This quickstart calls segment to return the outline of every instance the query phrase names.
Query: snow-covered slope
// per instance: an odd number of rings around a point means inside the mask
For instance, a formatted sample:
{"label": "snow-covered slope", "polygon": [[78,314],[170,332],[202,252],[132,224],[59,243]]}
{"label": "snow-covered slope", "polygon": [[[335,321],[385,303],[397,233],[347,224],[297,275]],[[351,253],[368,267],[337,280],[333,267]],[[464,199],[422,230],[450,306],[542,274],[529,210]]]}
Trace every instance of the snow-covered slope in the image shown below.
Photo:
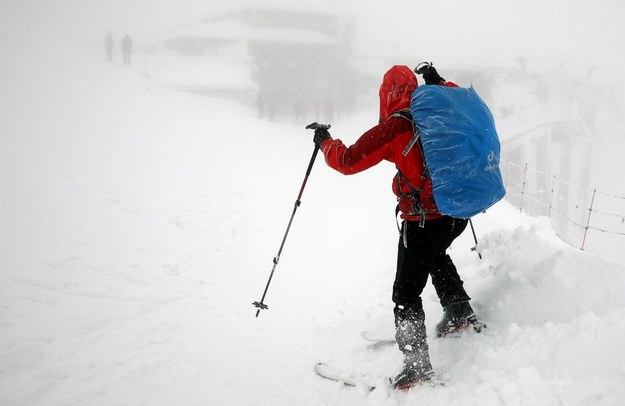
{"label": "snow-covered slope", "polygon": [[[330,171],[320,158],[313,170],[265,303],[270,305],[256,320],[251,302],[260,298],[312,152],[311,134],[300,127],[257,120],[254,112],[230,101],[190,95],[159,88],[141,75],[140,68],[105,63],[104,50],[80,48],[52,37],[33,48],[31,38],[7,29],[0,38],[3,65],[0,75],[0,305],[0,405],[444,405],[461,401],[463,405],[619,405],[625,396],[625,268],[566,246],[555,237],[544,219],[527,218],[503,202],[474,220],[484,259],[478,260],[469,231],[456,242],[451,251],[478,312],[489,326],[486,334],[430,341],[433,365],[450,380],[446,388],[424,388],[401,394],[384,387],[385,378],[395,373],[402,359],[396,347],[374,349],[358,337],[364,329],[392,335],[391,289],[397,240],[389,182],[394,170],[389,164],[349,178]],[[361,374],[383,387],[373,392],[348,388],[320,379],[312,370],[318,360]],[[373,121],[376,110],[335,123],[332,133],[350,143]],[[424,295],[429,332],[442,313],[430,286]]]}

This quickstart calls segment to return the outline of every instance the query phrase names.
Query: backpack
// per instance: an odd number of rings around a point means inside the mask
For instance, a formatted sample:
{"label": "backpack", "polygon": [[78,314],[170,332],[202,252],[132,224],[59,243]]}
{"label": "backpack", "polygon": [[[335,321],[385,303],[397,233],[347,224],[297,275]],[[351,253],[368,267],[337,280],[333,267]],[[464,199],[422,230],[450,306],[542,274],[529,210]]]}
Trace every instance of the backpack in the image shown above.
{"label": "backpack", "polygon": [[469,218],[484,211],[503,198],[505,191],[499,166],[500,154],[500,144],[491,112],[473,88],[450,87],[430,85],[418,87],[412,95],[410,107],[414,132],[414,136],[403,152],[404,157],[414,145],[418,144],[422,150],[427,175],[431,180],[434,200],[441,214],[457,218]]}

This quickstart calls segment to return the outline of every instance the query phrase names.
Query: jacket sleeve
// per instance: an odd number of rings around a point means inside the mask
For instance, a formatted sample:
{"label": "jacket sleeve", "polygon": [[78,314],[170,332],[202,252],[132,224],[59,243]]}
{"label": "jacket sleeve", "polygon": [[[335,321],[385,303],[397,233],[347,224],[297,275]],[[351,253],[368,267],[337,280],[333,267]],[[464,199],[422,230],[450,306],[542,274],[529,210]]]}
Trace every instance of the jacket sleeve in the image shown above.
{"label": "jacket sleeve", "polygon": [[449,81],[445,81],[440,84],[441,86],[450,87],[459,87],[456,83]]}
{"label": "jacket sleeve", "polygon": [[397,133],[398,128],[402,123],[397,121],[402,119],[392,119],[384,123],[377,125],[366,132],[352,146],[346,147],[340,139],[332,140],[327,140],[322,143],[322,150],[324,154],[326,162],[330,167],[345,175],[349,175],[357,173],[367,169],[390,157],[391,153],[390,143],[394,138]]}

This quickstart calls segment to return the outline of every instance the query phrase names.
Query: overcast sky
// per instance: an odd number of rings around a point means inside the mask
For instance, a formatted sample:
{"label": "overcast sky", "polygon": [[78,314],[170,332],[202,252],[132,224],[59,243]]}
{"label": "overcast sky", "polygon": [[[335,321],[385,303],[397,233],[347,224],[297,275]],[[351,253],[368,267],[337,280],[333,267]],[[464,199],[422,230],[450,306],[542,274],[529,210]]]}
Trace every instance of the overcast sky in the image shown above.
{"label": "overcast sky", "polygon": [[622,20],[625,15],[625,2],[618,0],[600,0],[593,2],[578,0],[438,0],[434,1],[396,0],[389,2],[378,0],[228,0],[226,4],[219,0],[26,0],[0,0],[0,9],[11,8],[26,17],[48,27],[51,32],[85,43],[101,44],[103,33],[110,29],[119,38],[126,32],[130,33],[138,45],[170,27],[199,20],[208,15],[243,6],[261,6],[292,7],[335,12],[352,17],[356,24],[357,47],[360,52],[376,55],[411,54],[417,59],[431,59],[441,63],[458,62],[495,64],[526,56],[573,56],[585,61],[594,60],[599,65],[625,66],[625,25]]}

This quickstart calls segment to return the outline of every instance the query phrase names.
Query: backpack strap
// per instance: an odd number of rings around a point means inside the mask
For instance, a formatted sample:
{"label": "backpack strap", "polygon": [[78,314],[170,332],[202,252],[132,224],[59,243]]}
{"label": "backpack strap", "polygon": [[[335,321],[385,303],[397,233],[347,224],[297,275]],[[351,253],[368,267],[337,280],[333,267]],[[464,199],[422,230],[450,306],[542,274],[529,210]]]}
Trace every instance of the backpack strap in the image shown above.
{"label": "backpack strap", "polygon": [[416,188],[411,184],[406,176],[397,167],[398,173],[397,180],[398,186],[398,190],[401,191],[401,179],[407,185],[410,191],[406,193],[401,194],[396,200],[400,201],[406,198],[412,198],[412,206],[411,210],[407,215],[419,215],[419,225],[422,229],[425,225],[426,211],[420,202],[420,189]]}
{"label": "backpack strap", "polygon": [[412,117],[410,110],[406,109],[402,109],[404,110],[399,110],[393,113],[390,117],[396,117],[403,118],[407,120],[411,123],[413,131],[413,136],[402,152],[402,156],[406,157],[409,152],[415,144],[419,147],[423,161],[423,177],[426,178],[430,175],[426,164],[424,151],[421,145],[420,138],[420,133]]}
{"label": "backpack strap", "polygon": [[420,140],[420,134],[419,130],[416,126],[411,113],[409,109],[402,109],[404,110],[399,110],[393,113],[390,117],[398,117],[403,118],[407,120],[411,123],[413,131],[413,136],[401,154],[405,157],[416,143]]}
{"label": "backpack strap", "polygon": [[[408,197],[412,198],[413,206],[409,215],[419,215],[419,225],[422,229],[425,225],[425,219],[426,211],[420,203],[420,189],[414,187],[403,173],[397,168],[398,172],[397,181],[398,190],[401,191],[401,179],[407,185],[410,191],[399,196],[398,201]],[[405,157],[416,143],[419,146],[423,160],[423,178],[425,179],[429,176],[422,148],[420,142],[420,133],[414,122],[411,112],[407,108],[393,113],[390,117],[397,117],[405,119],[411,123],[413,130],[413,136],[401,154]],[[399,210],[399,205],[396,210],[396,215]]]}

